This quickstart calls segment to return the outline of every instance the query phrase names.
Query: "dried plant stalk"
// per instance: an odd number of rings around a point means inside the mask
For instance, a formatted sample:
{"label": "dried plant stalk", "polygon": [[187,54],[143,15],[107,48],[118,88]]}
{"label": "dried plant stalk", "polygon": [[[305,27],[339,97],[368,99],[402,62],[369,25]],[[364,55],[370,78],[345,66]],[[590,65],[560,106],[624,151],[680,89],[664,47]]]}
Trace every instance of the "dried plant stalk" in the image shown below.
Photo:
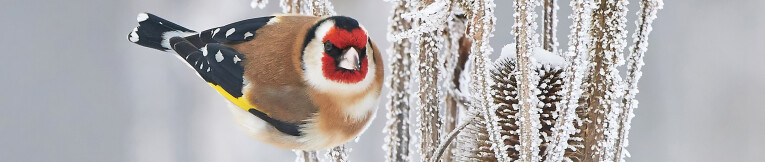
{"label": "dried plant stalk", "polygon": [[548,51],[553,52],[557,49],[558,44],[556,36],[557,18],[556,14],[558,7],[555,0],[544,0],[544,16],[543,20],[544,25],[543,30],[544,35],[543,36],[543,41],[542,48]]}
{"label": "dried plant stalk", "polygon": [[514,34],[517,42],[516,46],[517,60],[516,68],[519,74],[517,76],[520,83],[518,87],[519,111],[517,115],[519,128],[520,142],[518,149],[519,153],[519,160],[528,162],[533,161],[540,161],[541,157],[537,154],[542,140],[538,137],[541,126],[539,119],[538,98],[535,96],[540,92],[535,85],[539,80],[538,76],[534,70],[535,64],[531,58],[533,53],[534,47],[538,47],[537,36],[534,30],[536,27],[534,8],[539,5],[537,1],[531,0],[514,0],[516,12],[515,16],[515,23],[513,27]]}
{"label": "dried plant stalk", "polygon": [[626,8],[626,1],[622,0],[600,0],[595,3],[596,8],[593,13],[593,26],[590,32],[593,44],[590,48],[590,75],[588,79],[591,82],[585,90],[588,95],[587,101],[588,105],[587,116],[585,120],[586,129],[582,130],[584,134],[584,161],[599,161],[608,159],[612,159],[615,150],[612,143],[615,142],[616,120],[616,114],[621,112],[620,104],[614,101],[622,94],[621,79],[616,68],[623,63],[622,56],[623,49],[626,42],[624,38],[626,34],[624,27]]}
{"label": "dried plant stalk", "polygon": [[[465,107],[463,96],[461,96],[458,88],[460,84],[459,80],[466,60],[469,53],[470,43],[465,36],[465,18],[463,14],[451,14],[452,19],[448,23],[448,27],[444,29],[444,35],[448,48],[445,49],[442,58],[444,58],[443,81],[443,88],[446,93],[445,99],[444,124],[442,132],[452,132],[456,127],[458,120],[458,113],[459,107]],[[452,151],[456,145],[448,145],[442,159],[443,162],[452,162],[454,157]]]}
{"label": "dried plant stalk", "polygon": [[436,35],[437,31],[422,34],[420,38],[419,63],[418,68],[420,73],[419,92],[420,105],[418,118],[420,123],[418,131],[420,135],[420,153],[423,159],[427,159],[431,158],[439,143],[441,120],[440,122],[438,103],[439,102],[437,94],[438,68],[433,68],[437,66],[438,58],[435,56],[438,51],[437,43],[432,42],[438,42]]}
{"label": "dried plant stalk", "polygon": [[389,82],[390,89],[389,96],[388,111],[387,116],[388,120],[385,131],[387,134],[385,140],[385,144],[383,147],[386,152],[386,161],[409,161],[409,145],[410,141],[409,124],[410,126],[409,118],[410,104],[408,100],[410,98],[409,89],[409,85],[411,73],[410,71],[411,47],[412,44],[408,38],[397,40],[391,38],[395,35],[411,29],[411,20],[403,19],[401,15],[410,11],[409,1],[395,1],[393,13],[389,21],[390,25],[388,35],[392,45],[388,51],[390,61],[391,75]]}
{"label": "dried plant stalk", "polygon": [[580,97],[582,97],[582,80],[585,76],[587,52],[589,47],[590,41],[588,33],[591,25],[590,16],[592,11],[591,4],[591,0],[575,0],[570,2],[570,5],[574,11],[570,17],[573,21],[571,27],[571,33],[569,36],[569,47],[565,57],[568,64],[567,68],[565,69],[563,89],[561,93],[563,97],[561,104],[563,109],[558,112],[558,117],[554,127],[552,139],[547,150],[546,161],[560,161],[564,160],[571,161],[582,161],[583,138],[580,130],[584,128],[579,117],[587,117],[580,105]]}
{"label": "dried plant stalk", "polygon": [[308,14],[321,17],[328,16],[336,15],[334,8],[329,0],[308,0],[308,3],[304,2],[303,4],[305,5],[307,9],[303,10],[303,14]]}
{"label": "dried plant stalk", "polygon": [[281,0],[280,6],[281,6],[283,14],[284,13],[299,14],[301,11],[301,7],[302,7],[301,3],[303,3],[303,0]]}
{"label": "dried plant stalk", "polygon": [[636,21],[637,29],[633,36],[634,42],[631,53],[629,57],[626,82],[626,86],[628,86],[625,92],[625,95],[622,101],[625,109],[619,116],[619,135],[618,140],[615,145],[616,149],[615,156],[613,161],[624,161],[624,157],[629,157],[629,153],[625,150],[628,145],[628,138],[631,120],[634,116],[633,110],[638,107],[638,102],[635,97],[639,91],[638,90],[638,82],[642,75],[643,58],[647,50],[648,42],[648,36],[652,29],[651,24],[656,17],[657,11],[663,7],[663,0],[642,0],[640,3],[641,8],[638,12],[639,17]]}
{"label": "dried plant stalk", "polygon": [[296,158],[295,162],[319,162],[318,156],[316,151],[307,151],[297,150],[293,150],[296,154],[298,158]]}
{"label": "dried plant stalk", "polygon": [[[488,137],[490,142],[488,145],[494,153],[494,158],[500,161],[508,161],[510,160],[506,152],[502,151],[510,146],[504,145],[504,140],[497,125],[497,116],[493,113],[496,109],[491,102],[490,88],[491,82],[488,68],[490,61],[488,57],[493,50],[489,45],[489,38],[494,30],[495,21],[494,12],[495,5],[493,0],[470,0],[459,3],[460,7],[465,11],[468,22],[468,34],[473,41],[469,58],[472,62],[471,72],[472,78],[472,85],[469,91],[472,95],[471,100],[471,107],[469,111],[473,111],[472,114],[483,115],[484,120],[478,123],[482,124],[487,131]],[[475,157],[468,157],[473,158],[485,159],[490,153],[483,152]],[[483,134],[475,134],[476,138],[482,138]],[[474,133],[484,133],[476,131]],[[481,145],[486,143],[477,143]],[[470,149],[468,148],[459,148],[462,149]]]}
{"label": "dried plant stalk", "polygon": [[[487,128],[487,124],[482,114],[475,114],[481,112],[475,111],[469,111],[466,118],[477,118],[473,123],[466,125],[465,129],[461,131],[457,138],[457,144],[458,146],[456,150],[455,157],[456,161],[474,161],[489,162],[498,161],[496,157],[492,148],[492,143],[489,137]],[[461,119],[464,121],[470,119]]]}
{"label": "dried plant stalk", "polygon": [[344,145],[341,145],[328,150],[325,156],[330,162],[348,162],[349,160],[348,155],[351,150],[352,149],[348,148]]}

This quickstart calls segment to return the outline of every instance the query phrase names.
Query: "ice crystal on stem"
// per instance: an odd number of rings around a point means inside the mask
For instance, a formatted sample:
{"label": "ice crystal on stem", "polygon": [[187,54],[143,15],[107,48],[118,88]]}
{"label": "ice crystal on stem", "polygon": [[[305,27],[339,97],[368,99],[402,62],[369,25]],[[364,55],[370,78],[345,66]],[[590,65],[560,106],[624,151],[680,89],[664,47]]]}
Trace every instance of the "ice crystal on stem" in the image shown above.
{"label": "ice crystal on stem", "polygon": [[[492,141],[490,140],[488,135],[487,124],[482,114],[475,114],[480,112],[478,111],[468,111],[466,117],[463,118],[462,121],[471,120],[475,121],[466,126],[457,137],[457,144],[458,146],[455,153],[455,161],[497,161],[497,157],[496,157],[492,148]],[[475,118],[477,119],[470,119]]]}
{"label": "ice crystal on stem", "polygon": [[296,158],[295,162],[319,162],[318,156],[316,151],[307,151],[297,150],[293,150],[296,154],[298,158]]}
{"label": "ice crystal on stem", "polygon": [[574,21],[570,27],[572,32],[569,36],[568,51],[564,52],[567,64],[563,75],[564,79],[563,90],[559,92],[563,98],[560,103],[562,107],[558,112],[558,117],[552,129],[553,134],[549,145],[546,151],[547,152],[545,161],[562,161],[565,157],[567,161],[582,161],[575,156],[577,151],[583,148],[581,134],[579,130],[581,123],[576,110],[579,106],[579,100],[583,92],[581,88],[582,80],[585,75],[587,53],[590,42],[589,32],[591,21],[590,17],[592,10],[592,4],[591,0],[574,0],[569,3],[574,12],[568,17]]}
{"label": "ice crystal on stem", "polygon": [[[464,14],[452,14],[448,22],[448,26],[444,31],[445,40],[448,48],[445,48],[443,52],[443,67],[440,80],[443,80],[441,89],[443,89],[446,93],[445,99],[444,124],[442,132],[451,132],[456,128],[458,120],[458,110],[464,109],[465,103],[464,97],[457,87],[459,86],[462,72],[469,53],[470,43],[465,34],[465,19]],[[445,162],[450,162],[454,160],[452,151],[454,150],[455,144],[448,145],[448,146],[442,159]],[[442,144],[446,141],[442,140]],[[458,10],[458,8],[454,8],[453,9]]]}
{"label": "ice crystal on stem", "polygon": [[519,127],[519,144],[518,148],[520,161],[540,161],[541,157],[537,154],[539,151],[539,147],[542,141],[539,137],[539,130],[541,127],[539,120],[541,110],[536,106],[539,102],[537,96],[540,92],[538,88],[534,85],[540,80],[538,75],[532,68],[536,67],[535,62],[531,55],[535,52],[535,47],[539,47],[538,36],[535,32],[537,26],[535,20],[537,16],[533,9],[540,4],[534,0],[515,0],[514,5],[516,10],[515,19],[515,23],[513,26],[513,34],[516,39],[517,59],[516,70],[517,68],[516,76],[519,82],[518,91],[518,99],[519,111],[516,115]]}
{"label": "ice crystal on stem", "polygon": [[410,13],[417,25],[412,29],[420,35],[417,38],[418,43],[416,68],[420,75],[414,75],[419,79],[418,96],[419,100],[418,114],[417,118],[419,127],[417,131],[420,136],[419,153],[423,159],[430,159],[436,151],[440,141],[440,127],[442,122],[440,116],[440,103],[438,86],[439,77],[438,58],[436,54],[442,51],[444,39],[440,35],[446,23],[446,18],[438,18],[434,20],[430,16],[435,15],[446,16],[451,5],[444,0],[437,1],[429,0],[421,2],[418,11]]}
{"label": "ice crystal on stem", "polygon": [[[460,2],[459,5],[465,12],[468,22],[468,32],[473,41],[471,48],[468,65],[466,63],[466,69],[470,69],[471,79],[471,84],[470,88],[464,90],[472,94],[470,97],[471,102],[470,107],[471,114],[481,115],[483,119],[475,125],[484,124],[486,132],[473,132],[476,133],[486,133],[484,134],[473,134],[474,138],[481,137],[488,137],[491,149],[496,159],[500,161],[509,161],[508,155],[504,150],[509,147],[504,142],[504,137],[500,134],[500,130],[497,124],[497,117],[494,113],[497,107],[492,104],[490,92],[491,79],[489,76],[489,70],[491,67],[489,56],[493,50],[489,45],[489,39],[492,35],[496,19],[494,12],[495,5],[493,0],[469,0]],[[490,155],[490,153],[484,152],[476,156],[483,158]],[[475,157],[467,157],[459,155],[461,159],[470,158],[477,158]],[[471,149],[469,148],[459,148],[462,149]]]}
{"label": "ice crystal on stem", "polygon": [[286,13],[299,14],[319,16],[331,16],[336,14],[330,1],[328,0],[281,0],[280,5],[282,8],[282,12]]}
{"label": "ice crystal on stem", "polygon": [[623,50],[626,43],[625,37],[626,15],[626,0],[599,0],[594,4],[596,7],[593,12],[593,27],[591,28],[590,35],[593,41],[589,53],[589,75],[587,80],[590,84],[585,84],[585,93],[587,93],[587,115],[584,121],[586,129],[581,130],[586,134],[584,137],[584,161],[594,161],[609,160],[613,158],[615,149],[613,145],[615,144],[618,127],[617,122],[617,117],[621,110],[621,104],[615,101],[623,96],[623,89],[621,77],[618,73],[617,67],[623,64]]}
{"label": "ice crystal on stem", "polygon": [[348,154],[350,153],[351,149],[346,147],[345,145],[341,145],[328,150],[325,156],[328,160],[329,158],[329,162],[347,162],[349,161]]}
{"label": "ice crystal on stem", "polygon": [[555,51],[558,45],[556,34],[556,29],[558,20],[556,15],[558,9],[557,0],[544,0],[544,15],[543,22],[544,26],[543,31],[544,35],[543,36],[543,43],[542,45],[544,49],[551,52]]}
{"label": "ice crystal on stem", "polygon": [[636,21],[637,31],[633,34],[634,44],[631,48],[632,50],[628,62],[626,82],[627,90],[626,88],[624,99],[622,100],[625,110],[619,116],[618,122],[619,122],[618,140],[615,145],[616,149],[615,156],[613,161],[624,161],[624,158],[629,156],[626,148],[628,145],[628,138],[631,120],[634,116],[633,112],[638,106],[638,101],[634,98],[638,92],[638,82],[642,75],[641,69],[644,64],[643,60],[648,44],[648,36],[652,29],[651,25],[653,21],[657,16],[657,11],[663,7],[663,0],[641,0],[640,5],[641,9],[637,12],[638,18]]}
{"label": "ice crystal on stem", "polygon": [[388,96],[390,100],[387,105],[388,111],[387,116],[388,120],[386,124],[385,132],[387,133],[385,140],[385,144],[383,147],[386,152],[386,161],[409,161],[409,144],[410,140],[409,127],[409,115],[410,105],[408,101],[410,97],[409,88],[411,72],[410,73],[411,47],[411,39],[391,39],[396,35],[411,28],[411,20],[400,17],[403,14],[409,12],[410,6],[409,1],[393,1],[394,5],[393,13],[389,20],[388,39],[392,45],[387,51],[389,56],[391,72],[391,76],[388,81],[388,84],[391,89]]}
{"label": "ice crystal on stem", "polygon": [[266,4],[267,6],[268,0],[252,0],[250,4],[251,7],[253,8],[257,8],[261,9],[265,8]]}

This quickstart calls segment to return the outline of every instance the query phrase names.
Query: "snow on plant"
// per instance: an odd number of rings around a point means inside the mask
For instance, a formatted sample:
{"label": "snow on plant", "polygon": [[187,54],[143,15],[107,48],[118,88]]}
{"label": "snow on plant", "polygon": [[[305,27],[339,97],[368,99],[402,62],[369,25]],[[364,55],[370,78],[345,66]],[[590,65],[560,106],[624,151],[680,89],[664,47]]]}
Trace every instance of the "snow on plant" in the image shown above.
{"label": "snow on plant", "polygon": [[[560,104],[564,107],[558,113],[556,124],[553,128],[553,136],[550,142],[551,147],[548,147],[546,161],[562,161],[566,152],[574,153],[578,149],[583,149],[582,141],[580,136],[576,136],[579,128],[582,123],[575,111],[579,106],[579,99],[583,92],[581,88],[582,81],[586,67],[585,61],[587,54],[586,50],[589,48],[590,40],[588,33],[590,29],[590,17],[592,10],[592,4],[591,0],[576,0],[569,2],[574,12],[569,17],[574,22],[571,26],[571,33],[569,36],[568,50],[565,54],[567,66],[564,73],[565,83],[561,92],[563,98]],[[565,160],[574,161],[568,158]],[[573,135],[573,139],[569,137]]]}
{"label": "snow on plant", "polygon": [[642,75],[641,69],[644,64],[643,60],[648,44],[648,36],[652,30],[651,24],[656,17],[656,14],[658,10],[663,8],[663,0],[643,0],[640,2],[641,10],[637,11],[638,18],[635,23],[637,26],[637,32],[633,33],[634,44],[631,48],[632,50],[628,62],[626,82],[627,87],[623,101],[624,107],[625,110],[619,116],[618,123],[620,130],[617,132],[619,135],[615,145],[616,149],[615,156],[613,161],[624,161],[624,157],[629,157],[629,153],[625,150],[628,145],[628,137],[631,121],[634,116],[634,110],[638,105],[638,101],[634,98],[638,92],[638,86],[637,84]]}
{"label": "snow on plant", "polygon": [[388,21],[390,25],[388,29],[388,41],[392,42],[391,47],[387,50],[391,71],[391,75],[387,80],[390,91],[388,95],[389,101],[387,105],[387,120],[384,132],[387,133],[383,149],[387,152],[385,157],[387,161],[409,161],[409,145],[410,141],[409,124],[410,126],[409,118],[410,102],[409,104],[410,93],[409,88],[411,72],[410,73],[411,52],[413,52],[411,39],[394,39],[393,36],[410,29],[412,23],[411,19],[402,18],[402,15],[409,12],[410,4],[406,1],[394,1],[394,6],[393,13]]}
{"label": "snow on plant", "polygon": [[[617,68],[625,64],[627,0],[572,0],[569,6],[573,9],[567,51],[556,51],[557,5],[555,0],[514,0],[514,22],[512,34],[516,43],[505,46],[499,59],[492,63],[488,56],[494,51],[488,44],[496,21],[493,0],[385,0],[394,4],[387,39],[393,45],[387,50],[391,73],[386,83],[391,90],[388,96],[385,149],[387,161],[410,161],[409,143],[413,140],[418,142],[417,149],[422,161],[439,161],[441,155],[455,153],[454,157],[446,156],[443,161],[622,161],[630,155],[626,150],[630,126],[638,102],[635,97],[639,91],[637,85],[642,74],[643,58],[646,52],[652,23],[663,4],[661,0],[641,0],[638,12],[637,31],[633,33],[634,44],[629,49],[627,75],[623,80]],[[284,13],[292,13],[321,16],[336,15],[329,0],[279,0]],[[347,161],[348,148],[340,146],[327,151],[327,158],[333,161]],[[535,31],[537,27],[535,8],[543,4],[542,39]],[[315,151],[297,151],[300,161],[319,161]],[[411,137],[409,115],[412,106],[417,113],[416,136]],[[269,0],[252,0],[251,7],[263,8]]]}

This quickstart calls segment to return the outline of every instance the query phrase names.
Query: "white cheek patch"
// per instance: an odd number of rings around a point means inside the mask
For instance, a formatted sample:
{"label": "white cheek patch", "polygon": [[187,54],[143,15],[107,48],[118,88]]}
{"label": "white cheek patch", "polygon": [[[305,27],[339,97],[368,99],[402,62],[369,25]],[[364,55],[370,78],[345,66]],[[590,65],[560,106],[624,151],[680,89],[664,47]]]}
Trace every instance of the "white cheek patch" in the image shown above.
{"label": "white cheek patch", "polygon": [[333,21],[329,20],[323,23],[316,28],[315,38],[308,43],[303,52],[304,77],[307,83],[319,91],[335,94],[349,94],[363,92],[375,80],[376,66],[374,60],[370,59],[373,54],[370,45],[367,45],[367,57],[363,59],[367,59],[367,73],[363,80],[359,82],[350,84],[333,81],[326,78],[323,73],[322,66],[322,57],[324,57],[324,51],[323,42],[320,41],[333,26]]}

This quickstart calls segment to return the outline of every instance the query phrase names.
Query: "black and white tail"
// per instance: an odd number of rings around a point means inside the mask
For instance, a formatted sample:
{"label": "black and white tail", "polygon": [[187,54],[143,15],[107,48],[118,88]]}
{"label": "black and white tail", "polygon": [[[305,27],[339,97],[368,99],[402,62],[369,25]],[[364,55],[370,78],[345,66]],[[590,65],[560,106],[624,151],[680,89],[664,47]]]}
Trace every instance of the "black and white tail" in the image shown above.
{"label": "black and white tail", "polygon": [[196,34],[198,34],[194,31],[186,28],[149,13],[141,13],[137,15],[137,19],[139,26],[133,29],[133,31],[127,36],[128,40],[139,45],[147,47],[165,51],[172,50],[169,40],[174,37],[184,37]]}

